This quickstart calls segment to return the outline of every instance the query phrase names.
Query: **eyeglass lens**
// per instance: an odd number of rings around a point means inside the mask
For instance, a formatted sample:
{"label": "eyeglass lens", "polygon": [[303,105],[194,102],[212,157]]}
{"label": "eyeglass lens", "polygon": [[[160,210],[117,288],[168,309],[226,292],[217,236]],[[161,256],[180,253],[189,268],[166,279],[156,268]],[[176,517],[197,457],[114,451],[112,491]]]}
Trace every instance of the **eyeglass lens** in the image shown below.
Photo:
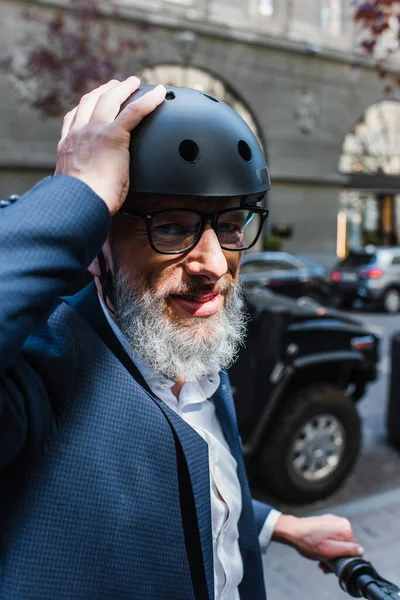
{"label": "eyeglass lens", "polygon": [[[160,251],[171,252],[183,250],[190,247],[195,241],[201,227],[201,216],[195,212],[178,210],[167,210],[153,216],[151,226],[152,240],[155,248]],[[216,231],[221,246],[230,249],[238,249],[247,247],[253,243],[259,232],[261,218],[259,214],[247,209],[235,209],[219,214]]]}

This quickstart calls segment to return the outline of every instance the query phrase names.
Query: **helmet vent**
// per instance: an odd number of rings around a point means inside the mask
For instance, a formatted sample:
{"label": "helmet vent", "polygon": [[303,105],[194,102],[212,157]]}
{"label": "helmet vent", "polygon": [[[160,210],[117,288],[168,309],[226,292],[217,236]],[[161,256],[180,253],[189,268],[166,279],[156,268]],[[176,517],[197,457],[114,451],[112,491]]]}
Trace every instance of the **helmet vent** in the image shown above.
{"label": "helmet vent", "polygon": [[172,100],[176,98],[174,97],[176,97],[174,92],[172,91],[167,91],[165,98],[167,100]]}
{"label": "helmet vent", "polygon": [[243,140],[239,140],[238,145],[238,150],[240,155],[246,162],[250,162],[252,159],[252,152],[250,146]]}
{"label": "helmet vent", "polygon": [[219,100],[212,96],[204,92],[201,92],[202,95],[206,97],[210,100],[214,102],[219,103]]}
{"label": "helmet vent", "polygon": [[199,147],[195,141],[187,139],[181,142],[179,146],[179,153],[181,157],[185,162],[190,163],[194,163],[198,160],[200,155],[200,151]]}

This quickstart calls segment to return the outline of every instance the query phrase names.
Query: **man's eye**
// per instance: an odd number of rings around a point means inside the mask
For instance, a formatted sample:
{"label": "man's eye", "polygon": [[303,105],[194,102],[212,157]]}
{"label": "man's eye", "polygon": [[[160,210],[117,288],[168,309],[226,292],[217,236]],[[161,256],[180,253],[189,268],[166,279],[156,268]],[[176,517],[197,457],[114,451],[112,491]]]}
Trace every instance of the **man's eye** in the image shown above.
{"label": "man's eye", "polygon": [[153,228],[153,234],[165,236],[179,236],[191,234],[196,233],[197,229],[193,226],[184,226],[178,223],[167,223],[158,225]]}
{"label": "man's eye", "polygon": [[243,227],[242,226],[235,223],[219,223],[218,226],[218,230],[222,233],[228,233],[240,231]]}
{"label": "man's eye", "polygon": [[153,228],[153,232],[162,235],[172,235],[178,233],[182,228],[178,225],[180,224],[172,223],[164,223],[166,224],[158,225]]}

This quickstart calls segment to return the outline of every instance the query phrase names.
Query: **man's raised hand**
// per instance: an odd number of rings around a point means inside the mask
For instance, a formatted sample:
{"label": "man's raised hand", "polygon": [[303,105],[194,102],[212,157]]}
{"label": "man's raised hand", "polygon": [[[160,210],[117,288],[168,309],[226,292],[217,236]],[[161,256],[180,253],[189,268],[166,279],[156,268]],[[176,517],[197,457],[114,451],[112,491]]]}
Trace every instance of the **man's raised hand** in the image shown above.
{"label": "man's raised hand", "polygon": [[106,203],[111,215],[115,214],[123,204],[129,187],[129,154],[130,132],[165,99],[166,89],[162,86],[158,86],[127,106],[120,112],[121,105],[138,89],[140,82],[137,77],[131,77],[123,81],[113,80],[83,96],[78,106],[65,116],[60,141],[58,147],[55,175],[65,174],[78,178],[89,186]]}

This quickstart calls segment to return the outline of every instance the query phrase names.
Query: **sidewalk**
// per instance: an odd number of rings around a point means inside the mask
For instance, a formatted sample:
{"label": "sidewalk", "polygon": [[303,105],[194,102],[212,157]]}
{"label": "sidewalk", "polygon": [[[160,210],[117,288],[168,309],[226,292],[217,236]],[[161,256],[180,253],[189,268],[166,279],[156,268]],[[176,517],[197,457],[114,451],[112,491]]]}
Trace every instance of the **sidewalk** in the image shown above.
{"label": "sidewalk", "polygon": [[[333,513],[346,517],[351,521],[356,538],[365,549],[365,558],[371,561],[380,574],[400,586],[400,489],[395,489],[359,500],[329,507],[315,513]],[[267,585],[268,600],[344,600],[351,597],[342,592],[334,575],[323,575],[316,563],[304,559],[291,549],[273,542],[265,559],[265,577]]]}

